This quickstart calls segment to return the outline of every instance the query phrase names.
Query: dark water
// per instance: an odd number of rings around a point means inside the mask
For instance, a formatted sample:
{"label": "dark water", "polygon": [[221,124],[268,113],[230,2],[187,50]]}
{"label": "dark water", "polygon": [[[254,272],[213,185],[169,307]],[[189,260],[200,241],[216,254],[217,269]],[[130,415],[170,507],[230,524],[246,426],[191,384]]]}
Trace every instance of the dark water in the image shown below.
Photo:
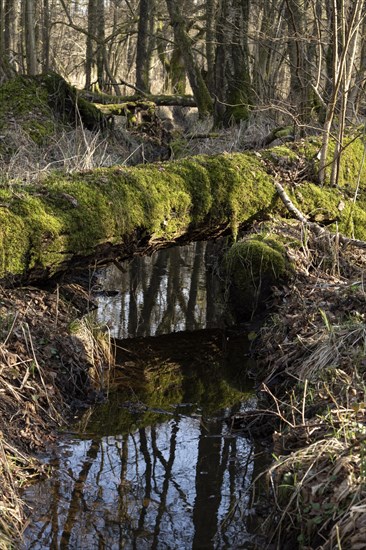
{"label": "dark water", "polygon": [[[117,366],[113,392],[107,402],[90,410],[77,421],[74,434],[64,437],[47,461],[54,467],[52,477],[26,490],[25,498],[32,511],[23,547],[29,549],[63,548],[74,549],[216,549],[257,548],[257,540],[251,532],[251,482],[261,469],[261,457],[248,439],[230,433],[230,414],[256,406],[246,371],[255,367],[247,357],[248,343],[243,335],[229,337],[219,329],[211,329],[173,333],[181,328],[208,326],[213,319],[206,312],[210,299],[220,304],[220,291],[209,293],[216,284],[205,266],[206,246],[196,246],[187,252],[173,250],[173,259],[164,251],[163,259],[153,258],[148,269],[143,261],[139,278],[120,272],[125,291],[112,300],[103,297],[100,315],[114,330],[116,336],[140,333],[142,337],[117,340]],[[172,304],[166,296],[172,289],[171,277],[179,277],[181,294]],[[188,264],[201,266],[194,278],[189,278]],[[111,289],[116,282],[110,272],[106,277],[106,288]],[[220,324],[219,306],[208,306],[216,313],[215,324]],[[173,331],[165,336],[149,337],[145,335]],[[177,259],[179,268],[172,274]]]}

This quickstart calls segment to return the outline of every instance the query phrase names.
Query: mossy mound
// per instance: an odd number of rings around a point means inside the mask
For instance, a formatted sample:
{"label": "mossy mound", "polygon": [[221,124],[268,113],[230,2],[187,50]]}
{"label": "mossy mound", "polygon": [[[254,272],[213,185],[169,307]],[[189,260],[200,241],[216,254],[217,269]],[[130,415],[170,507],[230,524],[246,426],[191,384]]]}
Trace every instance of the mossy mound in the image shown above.
{"label": "mossy mound", "polygon": [[46,137],[55,132],[56,121],[48,102],[49,93],[44,83],[40,82],[39,77],[33,77],[19,76],[7,82],[0,87],[0,130],[3,135],[0,144],[0,153],[9,155],[14,154],[15,142],[12,147],[7,139],[7,134],[13,135],[18,134],[20,130],[27,134],[37,145],[42,145]]}
{"label": "mossy mound", "polygon": [[35,144],[42,146],[47,143],[48,138],[66,126],[71,127],[82,123],[87,129],[95,130],[106,127],[106,120],[103,114],[93,105],[84,99],[78,97],[76,90],[65,81],[61,76],[51,72],[37,76],[18,76],[0,86],[0,130],[1,134],[0,145],[0,154],[5,158],[11,157],[16,151],[19,144],[19,137],[22,133],[29,137]]}
{"label": "mossy mound", "polygon": [[263,307],[265,300],[269,298],[273,286],[282,282],[291,275],[291,267],[287,258],[285,246],[277,236],[257,234],[234,244],[225,255],[225,270],[229,277],[230,289],[230,296],[234,312],[239,321],[248,320]]}
{"label": "mossy mound", "polygon": [[90,130],[104,130],[107,126],[107,120],[97,107],[80,96],[75,88],[69,84],[59,75],[53,72],[49,72],[39,77],[35,77],[41,85],[46,87],[48,92],[48,102],[53,111],[62,122],[73,126],[82,123],[84,127]]}

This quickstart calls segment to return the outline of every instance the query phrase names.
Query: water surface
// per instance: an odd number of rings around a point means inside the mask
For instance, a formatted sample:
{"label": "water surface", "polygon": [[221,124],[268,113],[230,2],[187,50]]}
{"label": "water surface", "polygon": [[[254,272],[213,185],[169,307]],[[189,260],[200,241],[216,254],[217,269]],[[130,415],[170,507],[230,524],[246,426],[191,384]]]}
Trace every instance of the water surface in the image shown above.
{"label": "water surface", "polygon": [[207,243],[197,243],[188,247],[165,250],[150,258],[144,258],[103,272],[103,289],[117,291],[115,296],[100,295],[99,321],[107,323],[116,339],[117,363],[108,401],[89,410],[76,422],[72,434],[63,436],[52,455],[45,459],[53,468],[51,477],[27,489],[24,496],[32,511],[24,545],[25,549],[138,549],[219,549],[256,548],[256,539],[251,533],[251,482],[260,469],[260,458],[249,439],[230,433],[231,414],[256,406],[247,373],[256,367],[248,357],[249,345],[244,334],[223,331],[223,292],[220,279],[215,275],[215,257]]}
{"label": "water surface", "polygon": [[[160,335],[185,330],[191,331],[222,326],[224,322],[223,316],[225,308],[225,282],[219,274],[218,265],[218,253],[226,243],[223,239],[216,242],[197,242],[186,246],[160,250],[151,256],[136,257],[130,262],[124,262],[117,266],[111,265],[100,272],[101,283],[107,294],[98,296],[98,320],[102,323],[107,322],[110,327],[112,336],[119,338]],[[116,295],[108,297],[108,291],[116,291]]]}

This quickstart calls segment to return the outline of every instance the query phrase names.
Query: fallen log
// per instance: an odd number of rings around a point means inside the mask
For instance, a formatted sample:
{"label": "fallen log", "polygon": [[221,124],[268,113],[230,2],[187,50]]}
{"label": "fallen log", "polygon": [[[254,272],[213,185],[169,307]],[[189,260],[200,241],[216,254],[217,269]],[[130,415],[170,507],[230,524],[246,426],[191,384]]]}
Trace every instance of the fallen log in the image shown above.
{"label": "fallen log", "polygon": [[230,233],[236,234],[240,226],[262,215],[270,207],[276,192],[271,179],[256,156],[247,154],[222,155],[211,157],[200,156],[178,161],[131,167],[118,166],[69,175],[58,173],[50,174],[45,180],[34,186],[15,186],[0,191],[0,279],[3,283],[34,280],[49,277],[71,266],[83,266],[100,262],[107,262],[117,258],[123,260],[139,253],[148,253],[154,249]]}
{"label": "fallen log", "polygon": [[169,106],[192,107],[196,107],[196,103],[194,97],[190,95],[180,95],[172,94],[174,95],[158,94],[146,94],[142,96],[141,94],[136,94],[125,96],[112,96],[105,94],[101,94],[93,92],[80,90],[78,92],[79,96],[92,103],[95,103],[99,105],[106,105],[113,106],[127,103],[146,102],[152,103],[157,106]]}
{"label": "fallen log", "polygon": [[[3,284],[47,278],[74,266],[83,266],[130,258],[136,254],[150,253],[156,249],[231,233],[235,238],[240,228],[250,226],[254,220],[260,220],[269,215],[290,216],[300,220],[302,215],[311,217],[320,224],[335,220],[327,229],[342,234],[348,239],[344,244],[361,245],[366,231],[366,207],[365,188],[360,188],[357,204],[348,186],[337,189],[304,182],[289,189],[289,201],[278,183],[274,166],[269,166],[270,150],[265,163],[260,155],[253,153],[241,153],[191,157],[177,161],[144,165],[134,167],[116,166],[77,174],[51,173],[35,185],[14,184],[0,189],[0,280]],[[276,163],[280,153],[289,161],[287,149],[274,149]],[[278,199],[278,192],[284,201],[286,209]]]}

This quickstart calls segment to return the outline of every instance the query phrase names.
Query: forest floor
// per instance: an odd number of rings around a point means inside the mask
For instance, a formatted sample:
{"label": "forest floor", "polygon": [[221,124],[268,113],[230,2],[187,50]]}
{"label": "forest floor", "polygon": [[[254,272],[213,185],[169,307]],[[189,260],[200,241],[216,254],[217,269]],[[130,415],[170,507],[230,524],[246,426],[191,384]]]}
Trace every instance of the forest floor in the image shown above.
{"label": "forest floor", "polygon": [[[272,513],[264,520],[264,531],[270,535],[270,548],[358,549],[366,547],[366,391],[365,383],[366,367],[366,254],[353,248],[342,249],[327,240],[319,240],[298,226],[303,245],[292,258],[296,266],[295,276],[287,285],[275,292],[271,314],[261,332],[256,346],[263,366],[259,389],[259,407],[271,411],[275,419],[276,429],[272,436],[274,462],[267,474],[273,500]],[[276,230],[287,232],[286,224],[281,224]]]}

